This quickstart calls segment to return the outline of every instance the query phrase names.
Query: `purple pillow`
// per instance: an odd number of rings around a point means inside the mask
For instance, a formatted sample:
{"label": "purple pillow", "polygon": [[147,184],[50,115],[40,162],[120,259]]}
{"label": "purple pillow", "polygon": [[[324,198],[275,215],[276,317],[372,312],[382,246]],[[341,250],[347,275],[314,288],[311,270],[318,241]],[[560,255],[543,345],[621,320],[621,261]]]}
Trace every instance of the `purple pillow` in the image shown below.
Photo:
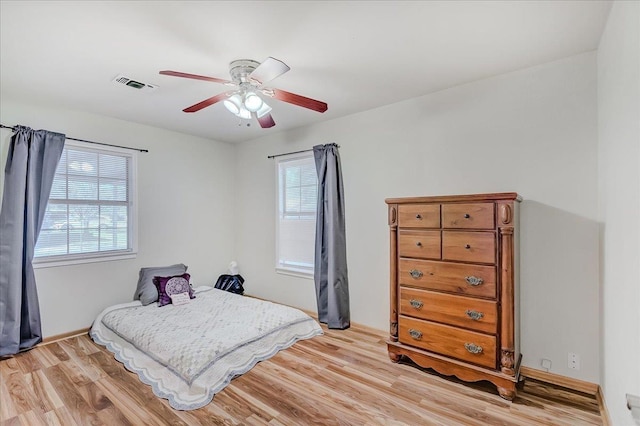
{"label": "purple pillow", "polygon": [[157,289],[159,297],[158,298],[158,306],[164,306],[172,303],[170,295],[188,292],[191,299],[195,298],[191,285],[189,284],[190,274],[185,273],[180,275],[165,277],[156,276],[153,278],[153,282]]}

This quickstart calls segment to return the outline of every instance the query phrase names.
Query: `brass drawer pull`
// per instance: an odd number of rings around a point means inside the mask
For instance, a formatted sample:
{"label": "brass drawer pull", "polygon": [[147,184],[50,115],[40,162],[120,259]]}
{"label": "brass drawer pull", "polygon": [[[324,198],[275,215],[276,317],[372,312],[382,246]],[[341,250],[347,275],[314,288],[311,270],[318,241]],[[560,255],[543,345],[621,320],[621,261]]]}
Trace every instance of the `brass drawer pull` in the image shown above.
{"label": "brass drawer pull", "polygon": [[465,277],[465,279],[468,284],[472,286],[477,286],[483,283],[483,279],[479,277],[472,276],[469,276]]}
{"label": "brass drawer pull", "polygon": [[416,309],[421,309],[423,306],[423,302],[419,300],[414,299],[410,299],[410,301],[409,302],[412,307]]}
{"label": "brass drawer pull", "polygon": [[422,336],[422,332],[418,330],[413,329],[409,329],[408,331],[410,336],[415,340],[421,340]]}
{"label": "brass drawer pull", "polygon": [[473,310],[466,310],[466,315],[473,320],[477,321],[481,320],[484,316],[485,315],[481,312],[480,312]]}
{"label": "brass drawer pull", "polygon": [[421,218],[423,217],[419,214],[416,214],[415,218],[419,220],[423,219]]}
{"label": "brass drawer pull", "polygon": [[473,343],[465,343],[464,345],[467,351],[473,354],[478,354],[482,353],[483,350],[482,347],[477,345]]}
{"label": "brass drawer pull", "polygon": [[423,272],[419,270],[413,269],[408,273],[415,279],[418,279],[422,277],[423,276]]}

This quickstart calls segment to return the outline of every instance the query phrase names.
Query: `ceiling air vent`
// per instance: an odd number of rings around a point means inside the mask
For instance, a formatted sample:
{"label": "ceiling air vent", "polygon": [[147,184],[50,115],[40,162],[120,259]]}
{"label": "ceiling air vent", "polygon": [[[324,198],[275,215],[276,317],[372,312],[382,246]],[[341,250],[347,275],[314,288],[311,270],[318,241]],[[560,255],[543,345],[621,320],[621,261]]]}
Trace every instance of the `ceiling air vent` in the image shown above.
{"label": "ceiling air vent", "polygon": [[137,89],[150,90],[154,90],[159,87],[156,85],[149,84],[132,79],[123,75],[118,75],[113,81],[113,82],[131,87]]}

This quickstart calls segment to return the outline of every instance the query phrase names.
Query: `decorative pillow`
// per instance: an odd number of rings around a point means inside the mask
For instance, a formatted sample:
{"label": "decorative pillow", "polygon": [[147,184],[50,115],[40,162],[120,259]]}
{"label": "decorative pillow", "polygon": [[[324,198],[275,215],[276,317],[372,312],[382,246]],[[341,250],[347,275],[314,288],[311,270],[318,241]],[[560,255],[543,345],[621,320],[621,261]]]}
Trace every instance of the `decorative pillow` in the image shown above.
{"label": "decorative pillow", "polygon": [[173,276],[186,273],[188,267],[182,263],[164,267],[151,267],[141,268],[139,274],[139,279],[134,297],[134,300],[140,300],[143,305],[147,305],[158,300],[158,293],[152,279],[156,276]]}
{"label": "decorative pillow", "polygon": [[194,300],[195,296],[189,283],[190,275],[191,274],[185,273],[180,275],[165,277],[157,276],[152,279],[159,295],[158,300],[158,306],[164,306],[171,303],[171,296],[177,294],[184,293],[188,293],[190,298]]}

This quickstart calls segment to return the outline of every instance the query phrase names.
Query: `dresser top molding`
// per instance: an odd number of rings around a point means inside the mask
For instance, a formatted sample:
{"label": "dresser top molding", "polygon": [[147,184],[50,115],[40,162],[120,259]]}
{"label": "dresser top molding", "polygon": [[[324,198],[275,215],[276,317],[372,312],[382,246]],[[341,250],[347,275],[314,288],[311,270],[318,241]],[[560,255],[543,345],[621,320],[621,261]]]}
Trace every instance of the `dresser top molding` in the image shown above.
{"label": "dresser top molding", "polygon": [[478,201],[501,200],[514,200],[520,202],[522,201],[522,197],[513,192],[508,192],[504,193],[491,193],[483,194],[461,195],[432,196],[420,197],[386,198],[384,203],[391,204],[423,203],[450,202]]}

